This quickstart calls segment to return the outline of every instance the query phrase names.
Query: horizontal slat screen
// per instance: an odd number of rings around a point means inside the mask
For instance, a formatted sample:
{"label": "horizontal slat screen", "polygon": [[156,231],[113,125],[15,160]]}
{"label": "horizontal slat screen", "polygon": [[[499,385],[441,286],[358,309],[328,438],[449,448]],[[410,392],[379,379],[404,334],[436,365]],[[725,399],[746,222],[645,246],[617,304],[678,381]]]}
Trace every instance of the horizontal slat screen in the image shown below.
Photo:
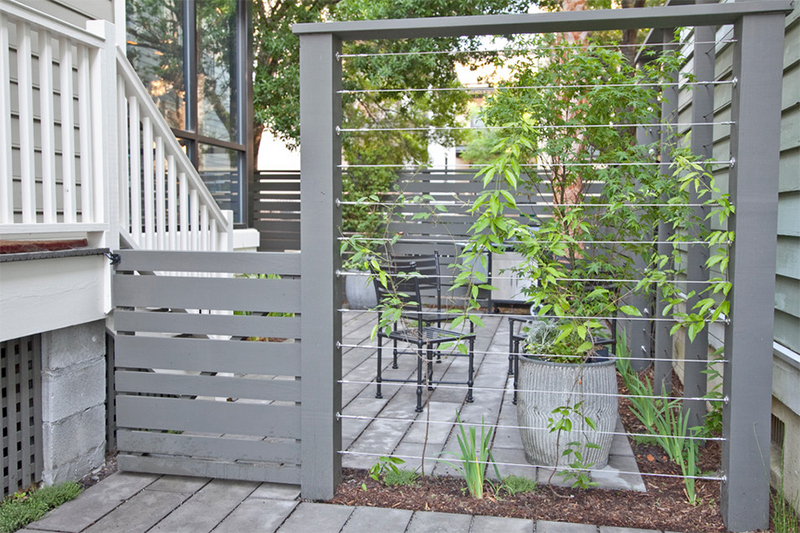
{"label": "horizontal slat screen", "polygon": [[142,252],[128,250],[121,252],[114,277],[115,319],[115,377],[117,436],[120,469],[132,471],[298,483],[301,444],[300,301],[299,254],[243,253]]}

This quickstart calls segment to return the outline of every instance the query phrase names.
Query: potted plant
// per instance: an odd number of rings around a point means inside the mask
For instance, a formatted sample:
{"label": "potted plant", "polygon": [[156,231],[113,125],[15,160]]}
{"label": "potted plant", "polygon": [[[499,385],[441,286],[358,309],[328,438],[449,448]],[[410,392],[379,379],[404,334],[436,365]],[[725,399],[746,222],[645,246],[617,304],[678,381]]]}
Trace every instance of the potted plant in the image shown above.
{"label": "potted plant", "polygon": [[355,234],[341,240],[340,253],[343,257],[342,268],[344,272],[345,286],[345,295],[350,309],[364,310],[376,307],[378,303],[371,276],[369,274],[369,261],[375,252],[374,240],[360,234]]}

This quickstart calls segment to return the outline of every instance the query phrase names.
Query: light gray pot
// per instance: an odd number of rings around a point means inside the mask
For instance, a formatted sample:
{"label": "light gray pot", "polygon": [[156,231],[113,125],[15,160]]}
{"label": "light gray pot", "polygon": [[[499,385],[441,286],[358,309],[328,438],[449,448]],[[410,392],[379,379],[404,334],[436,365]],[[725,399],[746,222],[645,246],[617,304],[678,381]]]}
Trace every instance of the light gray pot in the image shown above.
{"label": "light gray pot", "polygon": [[[547,466],[566,466],[575,456],[562,457],[567,443],[577,441],[581,443],[580,449],[584,464],[594,463],[593,470],[607,466],[612,439],[618,416],[617,383],[615,365],[615,359],[595,363],[575,364],[554,363],[520,356],[519,363],[517,413],[526,459],[531,464]],[[570,416],[572,432],[552,432],[548,430],[548,418],[558,418],[552,411],[557,408],[568,405],[572,406],[582,401],[582,414],[592,419],[596,423],[597,431],[589,427],[581,417],[574,414]],[[587,441],[597,445],[599,449],[585,448]],[[597,395],[587,393],[602,393]]]}
{"label": "light gray pot", "polygon": [[363,310],[373,308],[377,306],[377,298],[372,281],[369,276],[363,275],[350,275],[345,277],[345,295],[351,309],[356,309]]}

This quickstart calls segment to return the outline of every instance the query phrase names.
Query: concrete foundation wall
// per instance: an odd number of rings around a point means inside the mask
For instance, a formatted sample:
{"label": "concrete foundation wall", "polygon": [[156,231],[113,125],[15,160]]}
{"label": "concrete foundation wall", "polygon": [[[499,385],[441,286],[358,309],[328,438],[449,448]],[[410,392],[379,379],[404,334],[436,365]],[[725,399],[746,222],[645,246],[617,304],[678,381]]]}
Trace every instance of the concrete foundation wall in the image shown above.
{"label": "concrete foundation wall", "polygon": [[42,404],[44,468],[43,481],[47,484],[79,479],[102,464],[105,456],[105,405],[106,395],[105,372],[105,325],[103,320],[42,333]]}

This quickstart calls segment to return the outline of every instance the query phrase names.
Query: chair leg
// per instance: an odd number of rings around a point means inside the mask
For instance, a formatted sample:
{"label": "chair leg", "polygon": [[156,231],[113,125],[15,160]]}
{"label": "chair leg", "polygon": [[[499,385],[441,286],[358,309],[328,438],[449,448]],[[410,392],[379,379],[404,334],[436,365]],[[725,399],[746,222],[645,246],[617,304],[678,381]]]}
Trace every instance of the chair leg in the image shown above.
{"label": "chair leg", "polygon": [[398,369],[398,347],[397,349],[398,341],[394,339],[393,344],[393,361],[392,368],[394,369]]}
{"label": "chair leg", "polygon": [[514,344],[514,322],[509,319],[509,342],[508,371],[509,376],[514,374],[513,360],[514,356],[513,354],[515,350],[513,348]]}
{"label": "chair leg", "polygon": [[513,400],[512,402],[515,406],[517,403],[517,391],[518,387],[519,367],[519,341],[516,341],[514,345],[514,373],[513,386],[514,390],[513,395]]}
{"label": "chair leg", "polygon": [[[434,352],[432,345],[428,344],[425,351],[427,366],[427,382],[428,390],[432,391],[434,388],[432,384],[433,380],[433,366],[432,364]],[[439,359],[441,356],[440,352],[436,352]]]}
{"label": "chair leg", "polygon": [[468,392],[466,402],[471,403],[473,402],[474,369],[474,338],[470,338],[469,342],[468,363]]}
{"label": "chair leg", "polygon": [[379,333],[377,337],[378,342],[377,355],[377,366],[376,389],[376,398],[382,398],[382,392],[381,388],[382,378],[382,350],[383,348],[382,337]]}
{"label": "chair leg", "polygon": [[423,388],[423,356],[422,349],[418,348],[416,353],[417,357],[417,402],[415,412],[423,412],[422,402]]}

